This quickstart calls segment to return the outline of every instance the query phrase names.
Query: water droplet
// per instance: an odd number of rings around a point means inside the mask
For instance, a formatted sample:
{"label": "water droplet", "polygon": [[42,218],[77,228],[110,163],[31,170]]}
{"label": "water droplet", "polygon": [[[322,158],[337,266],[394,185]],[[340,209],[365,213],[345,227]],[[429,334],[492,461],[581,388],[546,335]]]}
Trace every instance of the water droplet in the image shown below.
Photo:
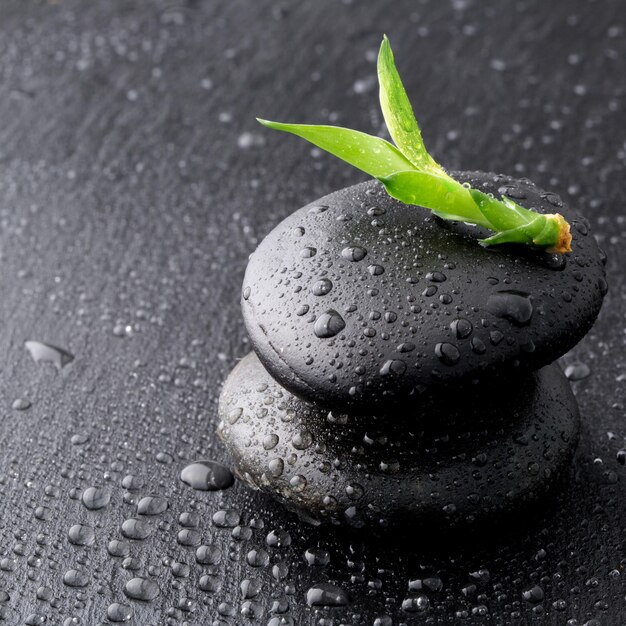
{"label": "water droplet", "polygon": [[380,374],[383,376],[398,377],[402,376],[405,372],[407,368],[406,363],[400,360],[387,360],[383,365],[380,370]]}
{"label": "water droplet", "polygon": [[111,540],[107,546],[107,550],[110,555],[116,557],[127,557],[130,553],[130,545],[128,542],[119,540]]}
{"label": "water droplet", "polygon": [[126,622],[130,620],[133,616],[133,612],[132,607],[123,604],[117,603],[112,603],[107,609],[107,617],[110,621],[115,623]]}
{"label": "water droplet", "polygon": [[195,555],[197,562],[204,565],[214,565],[220,563],[222,556],[222,552],[219,547],[211,545],[202,545],[197,548]]}
{"label": "water droplet", "polygon": [[138,540],[143,540],[150,536],[152,532],[152,528],[146,521],[135,518],[129,518],[122,523],[121,530],[123,536],[129,539]]}
{"label": "water droplet", "polygon": [[313,247],[308,246],[300,250],[300,257],[303,258],[311,258],[316,255],[317,251],[315,247]]}
{"label": "water droplet", "polygon": [[351,246],[343,249],[341,255],[343,258],[352,262],[357,262],[362,260],[368,254],[365,248],[357,246]]}
{"label": "water droplet", "polygon": [[346,606],[349,602],[349,598],[346,592],[341,588],[335,585],[328,583],[321,583],[311,587],[306,594],[306,603],[311,607],[325,606],[329,607]]}
{"label": "water droplet", "polygon": [[24,398],[18,398],[12,402],[12,408],[15,410],[19,410],[21,411],[29,409],[32,406],[30,401]]}
{"label": "water droplet", "polygon": [[227,489],[233,485],[234,481],[234,477],[231,471],[224,465],[215,461],[207,460],[202,460],[193,463],[185,467],[182,471],[180,477],[182,481],[194,489],[204,491],[214,491]]}
{"label": "water droplet", "polygon": [[68,532],[68,538],[70,542],[75,545],[86,546],[92,545],[95,541],[95,532],[91,527],[81,524],[76,524],[71,527]]}
{"label": "water droplet", "polygon": [[331,280],[325,278],[317,281],[313,286],[311,290],[314,295],[318,296],[322,296],[328,294],[332,290],[333,284]]}
{"label": "water droplet", "polygon": [[460,359],[460,353],[458,349],[452,344],[446,342],[442,342],[435,345],[435,354],[441,361],[447,365],[453,365],[457,363]]}
{"label": "water droplet", "polygon": [[587,378],[591,374],[591,370],[589,366],[581,362],[580,362],[567,365],[564,371],[565,376],[572,381],[578,381]]}
{"label": "water droplet", "polygon": [[327,551],[320,548],[310,548],[305,551],[304,556],[306,561],[309,566],[326,566],[330,561],[330,553]]}
{"label": "water droplet", "polygon": [[89,577],[88,573],[83,570],[74,569],[70,569],[64,574],[63,581],[64,584],[70,587],[84,587],[88,585],[89,581]]}
{"label": "water droplet", "polygon": [[472,334],[473,330],[473,326],[471,322],[463,318],[460,318],[455,320],[450,324],[450,328],[455,334],[458,339],[462,339],[466,338]]}
{"label": "water droplet", "polygon": [[269,566],[270,561],[270,557],[266,550],[260,549],[254,549],[249,551],[246,556],[246,561],[250,566],[260,568]]}
{"label": "water droplet", "polygon": [[127,582],[124,588],[124,593],[130,598],[143,601],[149,601],[155,599],[161,591],[155,581],[144,578],[138,577],[132,579]]}
{"label": "water droplet", "polygon": [[530,322],[533,312],[533,308],[529,294],[523,292],[513,291],[499,291],[489,296],[486,307],[495,316],[506,319],[518,326],[526,325]]}
{"label": "water droplet", "polygon": [[234,509],[223,509],[225,510],[220,510],[215,513],[212,518],[214,525],[221,528],[233,528],[239,524],[241,519],[240,515],[238,511]]}
{"label": "water droplet", "polygon": [[330,309],[318,317],[314,326],[314,333],[319,338],[329,338],[333,337],[343,330],[346,325],[344,320],[338,312],[332,309]]}
{"label": "water droplet", "polygon": [[137,506],[137,513],[140,515],[145,515],[149,516],[154,515],[158,515],[166,511],[168,507],[168,503],[166,499],[161,497],[146,496],[140,500]]}
{"label": "water droplet", "polygon": [[427,273],[425,278],[431,282],[440,283],[444,282],[448,279],[447,278],[443,273],[435,271],[436,272],[429,272]]}
{"label": "water droplet", "polygon": [[532,603],[539,603],[543,601],[544,597],[544,591],[539,585],[535,585],[527,589],[522,592],[522,598],[526,601]]}
{"label": "water droplet", "polygon": [[25,347],[28,351],[35,362],[48,362],[53,364],[59,371],[74,360],[74,356],[64,349],[42,342],[31,340],[24,343]]}
{"label": "water droplet", "polygon": [[291,544],[291,536],[287,531],[283,530],[274,530],[267,534],[266,541],[268,547],[276,548],[287,547]]}
{"label": "water droplet", "polygon": [[110,491],[105,488],[97,487],[89,487],[82,493],[82,502],[85,507],[90,510],[98,510],[104,508],[109,504],[111,497]]}

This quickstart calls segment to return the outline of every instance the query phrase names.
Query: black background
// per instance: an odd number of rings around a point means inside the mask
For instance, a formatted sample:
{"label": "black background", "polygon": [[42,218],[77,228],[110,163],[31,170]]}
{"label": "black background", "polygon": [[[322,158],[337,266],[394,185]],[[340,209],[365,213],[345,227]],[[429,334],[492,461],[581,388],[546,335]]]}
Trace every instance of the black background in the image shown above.
{"label": "black background", "polygon": [[[108,606],[115,601],[132,606],[131,624],[267,624],[273,596],[287,596],[295,624],[373,624],[380,615],[401,623],[524,623],[619,624],[625,622],[625,472],[616,455],[625,444],[624,409],[624,183],[626,171],[626,8],[621,1],[470,1],[153,2],[3,1],[0,10],[0,347],[4,357],[0,366],[0,589],[6,590],[0,612],[6,623],[106,624]],[[484,543],[469,535],[456,544],[418,532],[392,537],[391,544],[304,527],[290,514],[239,485],[222,493],[195,492],[179,481],[180,469],[197,458],[226,458],[215,435],[218,389],[231,368],[249,349],[239,310],[239,292],[248,254],[279,219],[327,192],[364,179],[358,172],[298,140],[261,129],[254,117],[346,125],[376,134],[382,130],[375,79],[375,56],[383,32],[387,32],[430,150],[447,168],[491,170],[526,177],[561,195],[585,213],[607,255],[610,290],[597,325],[563,363],[585,362],[592,376],[574,384],[585,426],[571,479],[540,523],[521,520],[521,533],[503,525]],[[143,495],[167,497],[169,510],[148,522],[154,530],[147,540],[130,542],[138,571],[129,571],[106,550]],[[222,547],[222,561],[212,568],[195,563],[194,550],[177,543],[180,513],[197,512],[202,542]],[[308,609],[304,598],[310,584],[330,580],[347,590],[353,602],[343,609]],[[429,607],[415,614],[400,610],[409,579],[439,574],[444,589],[429,596]],[[71,350],[76,359],[59,373],[49,364],[35,364],[23,346],[34,338]],[[250,538],[238,541],[210,521],[219,508],[237,508],[246,526],[254,519]],[[128,600],[123,592],[125,582],[136,575],[153,577],[162,591],[151,603]],[[258,620],[242,617],[240,584],[247,576],[261,581]],[[94,484],[111,490],[111,504],[99,511],[88,511],[77,497]],[[95,544],[85,548],[68,543],[68,529],[79,522],[95,529]],[[310,568],[302,555],[311,546],[330,551],[329,565]],[[279,527],[291,532],[291,547],[269,549],[266,534]],[[89,573],[85,588],[64,586],[63,575],[73,567]],[[211,572],[223,580],[220,590],[208,594],[197,587],[201,575]],[[270,566],[248,566],[247,553],[254,548],[268,549]],[[120,484],[128,473],[143,479],[144,487],[129,495]],[[278,559],[291,565],[287,579],[277,583],[270,571]],[[524,601],[523,592],[537,584],[544,592],[542,603]],[[18,397],[33,403],[27,411],[11,408]]]}

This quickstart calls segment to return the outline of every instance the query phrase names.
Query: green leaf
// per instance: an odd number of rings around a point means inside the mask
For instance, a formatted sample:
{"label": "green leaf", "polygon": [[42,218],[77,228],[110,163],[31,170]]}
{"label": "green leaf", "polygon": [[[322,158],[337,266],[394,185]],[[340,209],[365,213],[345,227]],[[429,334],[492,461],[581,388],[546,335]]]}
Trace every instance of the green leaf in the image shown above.
{"label": "green leaf", "polygon": [[436,163],[426,150],[418,123],[396,67],[391,47],[388,38],[384,36],[379,53],[377,66],[380,89],[379,93],[381,107],[386,124],[392,138],[396,145],[417,169],[427,169],[441,172],[443,176],[447,176],[441,166]]}
{"label": "green leaf", "polygon": [[469,190],[460,183],[448,177],[441,177],[431,173],[422,171],[410,170],[395,173],[389,176],[380,178],[388,194],[406,204],[418,205],[430,209],[443,219],[474,223],[489,228],[493,227],[477,206],[472,197]]}
{"label": "green leaf", "polygon": [[384,139],[353,130],[334,126],[278,123],[257,118],[260,123],[269,128],[288,132],[303,138],[324,150],[345,161],[375,178],[381,178],[402,170],[412,169],[412,164],[397,148]]}

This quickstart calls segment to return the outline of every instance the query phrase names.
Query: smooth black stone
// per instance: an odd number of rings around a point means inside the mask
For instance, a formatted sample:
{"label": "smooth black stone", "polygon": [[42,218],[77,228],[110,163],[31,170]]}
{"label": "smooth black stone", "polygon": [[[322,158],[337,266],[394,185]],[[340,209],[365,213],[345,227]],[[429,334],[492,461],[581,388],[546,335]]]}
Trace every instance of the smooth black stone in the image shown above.
{"label": "smooth black stone", "polygon": [[442,221],[424,209],[404,205],[390,198],[379,183],[372,181],[337,191],[291,214],[264,239],[250,259],[243,285],[242,307],[245,323],[255,350],[269,371],[291,392],[332,409],[367,411],[373,403],[416,402],[416,395],[452,381],[478,379],[513,370],[530,371],[550,363],[573,347],[587,332],[598,314],[606,288],[603,256],[585,220],[558,199],[528,181],[484,173],[457,173],[455,177],[489,193],[509,193],[519,203],[543,212],[561,212],[572,226],[573,253],[567,256],[551,255],[522,246],[483,248],[475,240],[486,232],[474,227]]}
{"label": "smooth black stone", "polygon": [[[340,414],[318,408],[284,390],[263,367],[253,352],[238,364],[225,383],[219,405],[220,426],[218,431],[230,452],[239,477],[251,486],[269,493],[312,523],[328,522],[359,527],[402,524],[460,526],[515,513],[542,499],[554,486],[571,460],[578,438],[580,420],[576,401],[560,368],[554,364],[520,377],[508,385],[478,385],[473,396],[444,397],[439,404],[389,416],[369,417]],[[428,428],[410,428],[418,423]]]}

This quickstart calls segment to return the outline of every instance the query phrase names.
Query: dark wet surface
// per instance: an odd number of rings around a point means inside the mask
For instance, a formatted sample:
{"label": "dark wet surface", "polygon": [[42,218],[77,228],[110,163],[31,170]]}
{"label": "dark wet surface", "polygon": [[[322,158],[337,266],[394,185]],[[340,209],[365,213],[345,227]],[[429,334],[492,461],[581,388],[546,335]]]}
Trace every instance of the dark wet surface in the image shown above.
{"label": "dark wet surface", "polygon": [[[451,622],[490,623],[619,624],[626,609],[624,380],[624,227],[626,19],[621,2],[518,2],[504,10],[502,2],[311,2],[115,2],[104,3],[7,1],[0,7],[0,228],[2,349],[0,442],[0,614],[6,624],[212,624],[392,625]],[[375,56],[382,31],[389,35],[432,154],[451,169],[479,169],[525,176],[560,195],[585,214],[608,257],[609,292],[596,327],[563,361],[573,379],[583,418],[581,443],[571,475],[551,507],[500,527],[486,539],[437,537],[422,532],[389,534],[387,542],[303,526],[296,517],[238,483],[222,491],[194,490],[179,479],[183,468],[198,460],[228,461],[215,433],[219,387],[234,364],[250,350],[238,306],[246,260],[261,238],[293,210],[333,190],[363,180],[360,174],[294,139],[272,134],[255,125],[254,115],[301,121],[340,123],[374,133],[381,129],[375,82]],[[33,359],[24,341],[45,343],[75,357],[69,362]]]}

